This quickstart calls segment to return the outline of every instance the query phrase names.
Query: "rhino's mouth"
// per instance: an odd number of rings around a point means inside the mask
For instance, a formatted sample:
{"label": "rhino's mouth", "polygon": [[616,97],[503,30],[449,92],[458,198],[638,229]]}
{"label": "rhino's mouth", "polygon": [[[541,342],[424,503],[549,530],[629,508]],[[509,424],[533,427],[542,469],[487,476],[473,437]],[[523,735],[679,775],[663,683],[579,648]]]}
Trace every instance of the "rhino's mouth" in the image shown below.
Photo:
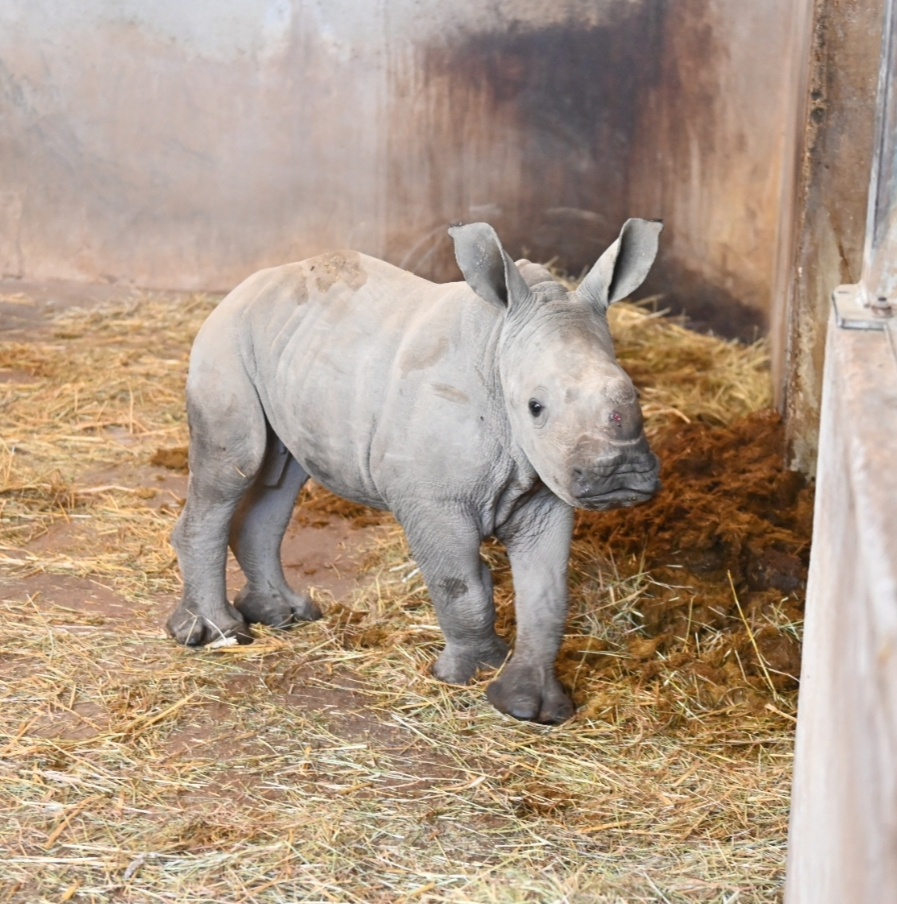
{"label": "rhino's mouth", "polygon": [[576,506],[584,509],[601,511],[632,506],[651,499],[661,487],[661,482],[657,479],[652,489],[639,489],[626,487],[612,490],[604,493],[576,497]]}
{"label": "rhino's mouth", "polygon": [[658,476],[660,461],[648,448],[646,440],[642,437],[637,449],[628,449],[622,454],[592,462],[585,466],[579,465],[573,467],[569,486],[571,495],[577,507],[593,510],[604,510],[635,505],[648,500],[662,487]]}

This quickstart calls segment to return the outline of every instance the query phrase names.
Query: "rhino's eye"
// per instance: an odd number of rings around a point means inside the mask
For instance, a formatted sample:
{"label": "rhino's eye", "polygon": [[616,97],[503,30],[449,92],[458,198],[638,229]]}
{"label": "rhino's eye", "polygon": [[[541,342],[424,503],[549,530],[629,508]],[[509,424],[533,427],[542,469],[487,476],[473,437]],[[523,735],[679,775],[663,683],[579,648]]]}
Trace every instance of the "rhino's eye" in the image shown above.
{"label": "rhino's eye", "polygon": [[545,407],[540,402],[535,399],[531,399],[528,404],[529,411],[531,415],[535,418],[539,417]]}

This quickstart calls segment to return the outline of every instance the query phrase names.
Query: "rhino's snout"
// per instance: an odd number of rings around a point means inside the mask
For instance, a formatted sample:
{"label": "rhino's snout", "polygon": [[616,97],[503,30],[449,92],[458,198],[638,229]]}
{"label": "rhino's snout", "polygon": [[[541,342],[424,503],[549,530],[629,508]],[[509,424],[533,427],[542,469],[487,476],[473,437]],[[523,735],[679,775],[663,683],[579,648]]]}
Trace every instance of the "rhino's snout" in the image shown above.
{"label": "rhino's snout", "polygon": [[600,459],[585,466],[579,465],[571,469],[571,493],[578,507],[601,510],[633,505],[650,499],[662,487],[659,478],[659,460],[643,441],[634,448],[618,452],[613,457]]}

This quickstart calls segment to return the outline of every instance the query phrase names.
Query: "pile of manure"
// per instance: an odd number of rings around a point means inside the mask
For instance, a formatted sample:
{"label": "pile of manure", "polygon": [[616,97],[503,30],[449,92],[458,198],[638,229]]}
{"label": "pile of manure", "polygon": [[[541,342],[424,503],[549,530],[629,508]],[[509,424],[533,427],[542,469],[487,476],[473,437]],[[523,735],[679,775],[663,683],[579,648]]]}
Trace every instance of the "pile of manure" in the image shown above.
{"label": "pile of manure", "polygon": [[[768,359],[764,342],[748,346],[697,334],[641,305],[616,304],[610,312],[620,358],[641,390],[648,431],[663,462],[664,489],[650,504],[610,514],[578,513],[571,565],[572,606],[558,669],[578,704],[577,716],[557,728],[518,723],[493,711],[483,696],[490,674],[468,688],[446,687],[428,674],[442,641],[422,582],[395,521],[310,487],[303,491],[294,518],[308,529],[348,518],[364,538],[356,591],[337,600],[318,593],[326,618],[285,633],[262,628],[251,646],[187,651],[163,637],[162,625],[180,590],[168,536],[179,509],[186,430],[182,396],[189,342],[215,300],[198,296],[185,299],[141,298],[92,312],[74,312],[0,347],[0,542],[3,705],[0,709],[0,838],[6,853],[0,877],[0,899],[8,901],[425,902],[597,902],[775,902],[782,894],[801,618],[812,490],[781,467],[781,426],[769,407]],[[512,592],[501,545],[487,542],[482,553],[495,571],[499,629],[513,638]]]}

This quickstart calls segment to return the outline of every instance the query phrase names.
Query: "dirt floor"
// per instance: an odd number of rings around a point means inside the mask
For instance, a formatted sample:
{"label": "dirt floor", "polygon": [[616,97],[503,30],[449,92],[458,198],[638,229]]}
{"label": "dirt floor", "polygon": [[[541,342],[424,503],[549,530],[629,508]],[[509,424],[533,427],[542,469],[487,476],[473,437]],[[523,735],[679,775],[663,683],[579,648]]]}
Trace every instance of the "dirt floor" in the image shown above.
{"label": "dirt floor", "polygon": [[[183,384],[189,340],[215,301],[201,296],[128,296],[121,289],[6,285],[0,295],[0,618],[0,695],[0,901],[454,902],[773,902],[781,897],[802,610],[813,490],[781,467],[781,424],[769,410],[765,351],[693,335],[632,306],[620,306],[614,325],[621,359],[640,386],[653,445],[663,460],[664,491],[648,505],[613,514],[579,514],[571,568],[572,610],[558,667],[579,708],[571,722],[552,728],[518,723],[495,712],[483,698],[488,677],[468,688],[447,688],[428,675],[441,641],[424,587],[392,518],[342,502],[314,486],[302,492],[283,547],[288,576],[296,586],[309,586],[326,611],[324,620],[286,632],[259,630],[252,646],[186,651],[166,638],[161,627],[178,595],[178,575],[167,538],[185,494]],[[500,631],[513,640],[512,595],[506,559],[497,543],[482,550],[495,574]],[[228,586],[241,586],[232,562]]]}

